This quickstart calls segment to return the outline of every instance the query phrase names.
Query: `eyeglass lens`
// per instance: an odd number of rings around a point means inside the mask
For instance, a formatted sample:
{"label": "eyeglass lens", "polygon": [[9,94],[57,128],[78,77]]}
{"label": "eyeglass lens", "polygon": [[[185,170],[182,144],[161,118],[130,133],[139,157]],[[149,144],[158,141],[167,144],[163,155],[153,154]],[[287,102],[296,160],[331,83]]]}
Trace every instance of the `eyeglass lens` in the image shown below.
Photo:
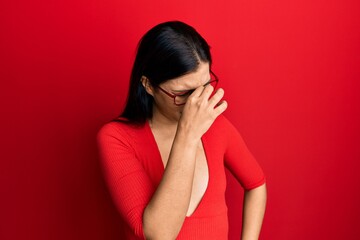
{"label": "eyeglass lens", "polygon": [[[175,99],[174,100],[176,105],[181,105],[185,104],[188,97],[194,90],[189,90],[191,91],[186,92],[186,94],[180,95],[176,95]],[[209,85],[212,85],[215,90],[218,82],[219,81],[211,79],[213,80],[211,80],[203,86],[205,87]]]}

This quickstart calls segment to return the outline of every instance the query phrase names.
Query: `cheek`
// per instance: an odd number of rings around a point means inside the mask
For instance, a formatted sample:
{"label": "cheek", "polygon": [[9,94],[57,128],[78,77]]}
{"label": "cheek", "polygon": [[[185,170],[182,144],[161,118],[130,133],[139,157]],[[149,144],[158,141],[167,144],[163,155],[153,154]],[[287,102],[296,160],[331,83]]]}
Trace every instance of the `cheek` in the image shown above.
{"label": "cheek", "polygon": [[184,106],[176,106],[173,99],[164,94],[154,94],[154,99],[156,107],[164,114],[171,116],[175,118],[178,118],[181,114],[183,110]]}
{"label": "cheek", "polygon": [[170,100],[171,102],[171,99],[169,99],[164,98],[164,96],[160,94],[154,94],[153,96],[155,104],[159,106],[167,105],[169,101]]}
{"label": "cheek", "polygon": [[175,106],[172,99],[167,96],[158,95],[154,95],[154,99],[156,106],[160,109],[162,109],[168,111],[172,111],[173,107]]}

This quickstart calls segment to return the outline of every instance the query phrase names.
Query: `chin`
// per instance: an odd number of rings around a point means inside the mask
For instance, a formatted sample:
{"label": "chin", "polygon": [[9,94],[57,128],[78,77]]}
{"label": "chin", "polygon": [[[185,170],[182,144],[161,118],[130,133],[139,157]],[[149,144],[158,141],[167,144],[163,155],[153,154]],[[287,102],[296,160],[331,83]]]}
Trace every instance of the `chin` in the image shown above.
{"label": "chin", "polygon": [[179,111],[178,114],[177,113],[175,117],[177,121],[179,121],[182,115],[182,111]]}

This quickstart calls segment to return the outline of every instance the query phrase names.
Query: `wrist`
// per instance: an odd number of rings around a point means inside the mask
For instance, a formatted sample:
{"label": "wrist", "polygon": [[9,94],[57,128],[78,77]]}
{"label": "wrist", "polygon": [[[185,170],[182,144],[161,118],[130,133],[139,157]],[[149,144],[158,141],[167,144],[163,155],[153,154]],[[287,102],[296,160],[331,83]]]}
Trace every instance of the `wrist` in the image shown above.
{"label": "wrist", "polygon": [[201,136],[196,136],[198,135],[189,129],[191,128],[186,128],[186,127],[180,124],[179,123],[176,134],[175,139],[177,139],[184,143],[187,147],[196,146],[197,146],[200,140],[201,140]]}

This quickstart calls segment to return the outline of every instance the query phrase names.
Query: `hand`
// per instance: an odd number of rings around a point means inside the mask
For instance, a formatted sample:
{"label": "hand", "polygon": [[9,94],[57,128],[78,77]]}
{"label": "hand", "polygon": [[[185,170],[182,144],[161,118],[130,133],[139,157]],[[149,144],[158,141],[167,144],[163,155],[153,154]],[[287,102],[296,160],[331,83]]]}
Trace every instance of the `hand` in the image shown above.
{"label": "hand", "polygon": [[220,101],[224,95],[224,89],[219,88],[214,95],[210,98],[211,94],[214,90],[213,86],[209,85],[207,86],[201,86],[196,89],[188,98],[183,110],[181,118],[180,117],[178,128],[182,130],[191,135],[191,137],[197,140],[201,138],[204,133],[208,130],[216,118],[227,109],[227,102],[224,100]]}

